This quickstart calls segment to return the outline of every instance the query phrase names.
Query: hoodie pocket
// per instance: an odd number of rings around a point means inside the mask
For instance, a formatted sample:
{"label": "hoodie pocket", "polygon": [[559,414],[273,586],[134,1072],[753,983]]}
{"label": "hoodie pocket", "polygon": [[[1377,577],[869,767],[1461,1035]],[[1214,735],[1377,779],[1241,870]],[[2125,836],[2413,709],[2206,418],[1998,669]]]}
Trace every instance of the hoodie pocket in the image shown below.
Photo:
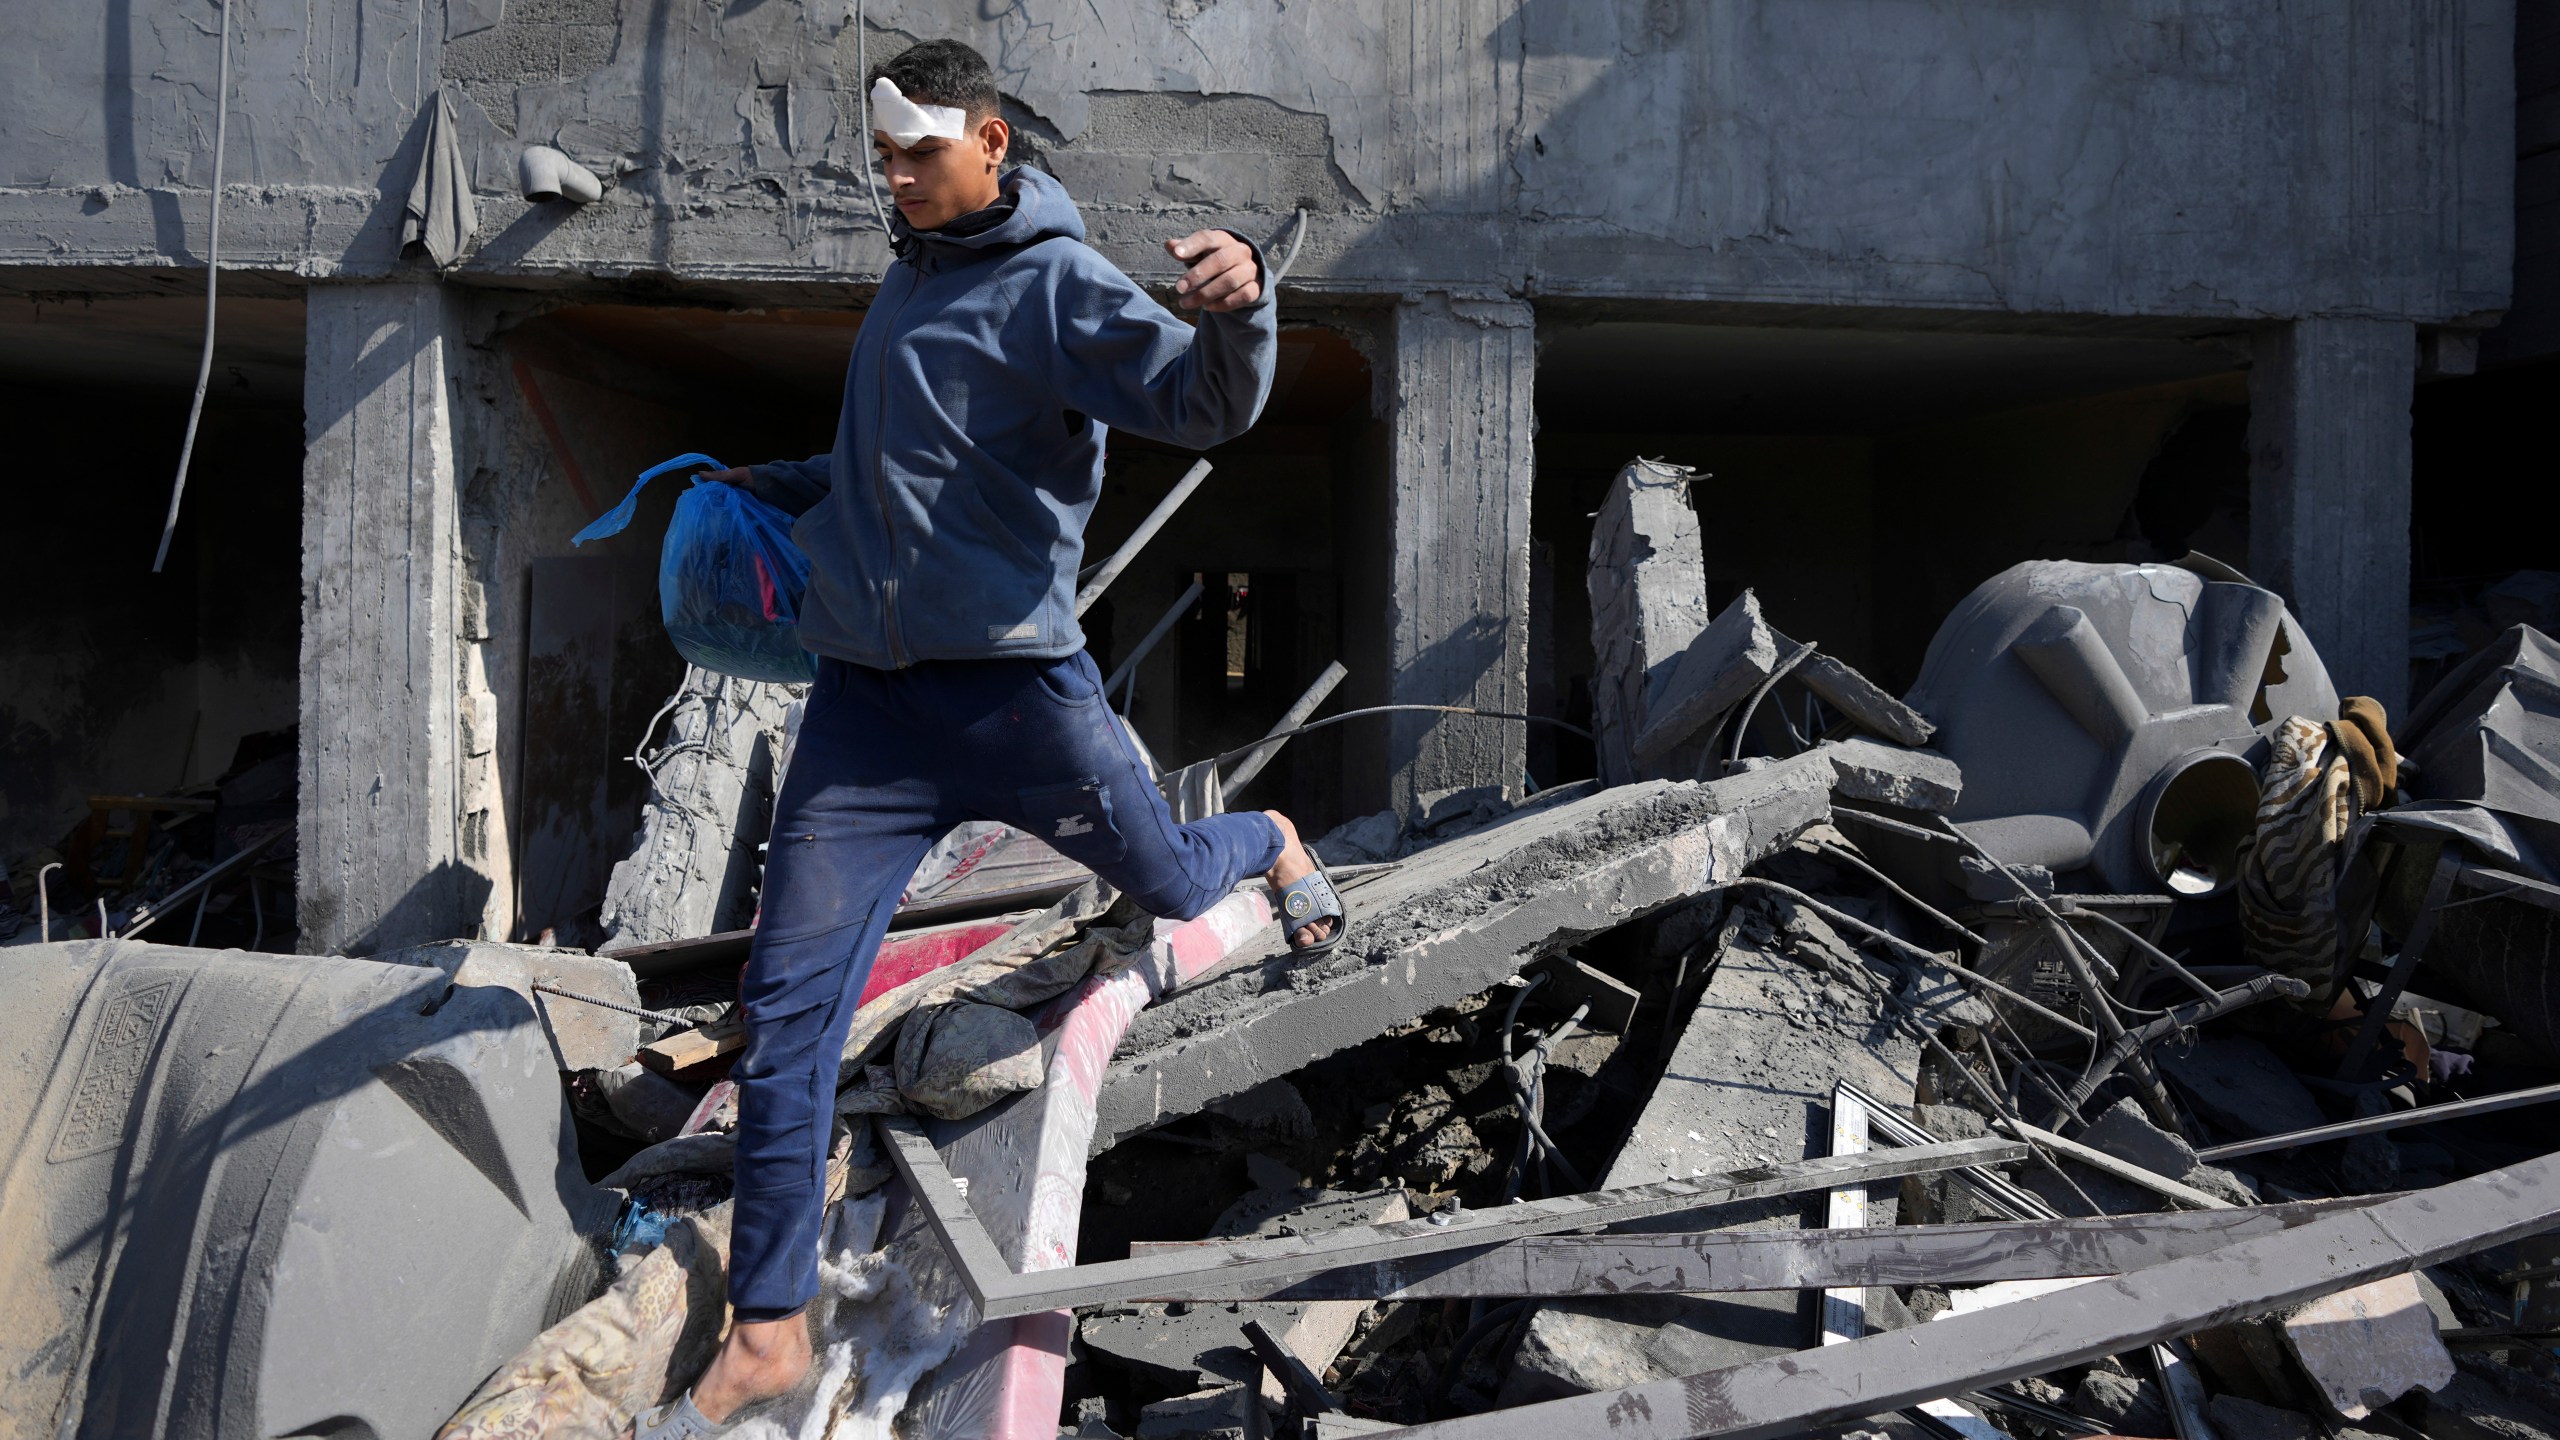
{"label": "hoodie pocket", "polygon": [[1028,788],[1017,792],[1026,831],[1074,861],[1092,867],[1117,862],[1126,852],[1126,841],[1117,826],[1108,785],[1096,779],[1061,785]]}

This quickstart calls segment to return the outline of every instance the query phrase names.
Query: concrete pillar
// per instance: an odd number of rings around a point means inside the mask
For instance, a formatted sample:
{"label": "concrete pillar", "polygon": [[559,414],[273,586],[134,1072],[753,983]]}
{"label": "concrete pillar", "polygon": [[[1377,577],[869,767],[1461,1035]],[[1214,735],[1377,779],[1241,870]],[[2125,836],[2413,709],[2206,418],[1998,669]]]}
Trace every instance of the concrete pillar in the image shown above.
{"label": "concrete pillar", "polygon": [[[1531,307],[1511,299],[1462,299],[1434,291],[1397,307],[1391,415],[1389,655],[1393,702],[1465,705],[1513,713],[1526,711],[1535,334]],[[1525,765],[1525,725],[1469,717],[1391,716],[1390,792],[1394,806],[1410,815],[1435,792],[1480,786],[1518,794]]]}
{"label": "concrete pillar", "polygon": [[463,656],[453,379],[464,358],[454,293],[437,284],[313,285],[307,299],[303,608],[300,680],[299,910],[303,951],[369,954],[415,943],[476,935],[492,884],[465,852]]}
{"label": "concrete pillar", "polygon": [[2342,695],[2371,694],[2396,721],[2405,714],[2410,561],[2411,411],[2418,351],[2413,325],[2405,320],[2302,319],[2260,332],[2255,342],[2250,384],[2250,575],[2287,598]]}

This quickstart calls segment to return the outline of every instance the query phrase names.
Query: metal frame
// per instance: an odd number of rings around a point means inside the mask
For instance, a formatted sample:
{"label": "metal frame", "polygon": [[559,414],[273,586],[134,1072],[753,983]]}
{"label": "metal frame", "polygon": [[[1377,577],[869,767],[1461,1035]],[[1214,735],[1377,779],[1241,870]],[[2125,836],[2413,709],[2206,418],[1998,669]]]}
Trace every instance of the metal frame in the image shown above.
{"label": "metal frame", "polygon": [[2299,1227],[2064,1290],[1846,1344],[1785,1354],[1724,1369],[1396,1431],[1417,1440],[1552,1440],[1556,1435],[1607,1434],[1617,1440],[1783,1437],[1823,1423],[1855,1419],[2128,1351],[2483,1249],[2560,1225],[2560,1153],[2521,1165],[2325,1215]]}
{"label": "metal frame", "polygon": [[2024,1143],[1990,1137],[1735,1170],[1608,1191],[1516,1203],[1496,1210],[1434,1213],[1431,1217],[1301,1235],[1249,1239],[1046,1271],[1015,1273],[989,1236],[920,1124],[905,1115],[874,1117],[889,1155],[985,1321],[1164,1294],[1197,1280],[1258,1289],[1256,1299],[1325,1271],[1474,1248],[1514,1239],[1607,1225],[1735,1202],[1967,1167],[2013,1163],[2029,1153]]}
{"label": "metal frame", "polygon": [[[2114,1275],[2307,1224],[2339,1210],[2380,1203],[2380,1196],[2238,1208],[2063,1219],[1821,1229],[1546,1235],[1328,1269],[1287,1285],[1230,1282],[1206,1273],[1133,1298],[1160,1302],[1215,1303],[1250,1301],[1422,1300],[1841,1289],[1933,1283],[1951,1286]],[[1227,1241],[1141,1243],[1132,1254],[1170,1254],[1223,1248]]]}
{"label": "metal frame", "polygon": [[[2366,1005],[2363,1021],[2333,1077],[2351,1081],[2362,1073],[2362,1066],[2382,1036],[2391,1010],[2406,988],[2433,937],[2440,912],[2454,904],[2466,904],[2485,898],[2515,898],[2548,910],[2560,911],[2560,887],[2515,873],[2468,863],[2458,858],[2455,845],[2449,841],[2442,847],[2417,913],[2378,993]],[[2451,889],[2457,884],[2489,893],[2459,902],[2451,902]],[[2347,984],[2352,964],[2351,954],[2342,956],[2336,983]]]}

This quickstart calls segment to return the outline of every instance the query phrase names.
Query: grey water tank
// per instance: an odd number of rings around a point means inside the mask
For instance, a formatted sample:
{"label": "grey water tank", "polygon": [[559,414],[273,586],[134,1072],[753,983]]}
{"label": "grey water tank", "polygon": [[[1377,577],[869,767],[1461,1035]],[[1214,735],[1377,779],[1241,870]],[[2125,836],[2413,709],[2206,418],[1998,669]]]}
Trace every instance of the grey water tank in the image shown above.
{"label": "grey water tank", "polygon": [[203,951],[126,941],[0,948],[0,989],[10,996],[9,1039],[0,1063],[0,1295],[1,1436],[30,1440],[82,1437],[427,1437],[494,1368],[600,1285],[598,1238],[613,1216],[613,1198],[584,1181],[548,1039],[523,996],[497,987],[456,986],[440,970],[360,960]]}
{"label": "grey water tank", "polygon": [[2114,892],[2216,893],[2233,882],[2235,850],[2253,828],[2257,786],[2251,755],[2265,731],[2288,715],[2334,720],[2339,698],[2310,640],[2277,596],[2205,557],[2191,555],[2183,565],[2026,561],[1989,579],[1957,606],[1935,636],[1907,701],[1939,727],[1932,744],[1962,767],[1965,790],[1951,818],[2001,860],[2064,872],[2085,870]]}

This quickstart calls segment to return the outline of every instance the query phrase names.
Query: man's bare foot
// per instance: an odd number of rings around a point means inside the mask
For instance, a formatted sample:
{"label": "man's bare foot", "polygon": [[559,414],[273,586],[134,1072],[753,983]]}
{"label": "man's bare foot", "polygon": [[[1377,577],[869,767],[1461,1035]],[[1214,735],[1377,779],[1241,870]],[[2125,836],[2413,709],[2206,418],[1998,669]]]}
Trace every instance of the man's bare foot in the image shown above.
{"label": "man's bare foot", "polygon": [[692,1387],[693,1402],[707,1420],[723,1424],[745,1406],[786,1393],[799,1382],[811,1363],[812,1353],[805,1314],[776,1321],[734,1323],[719,1353]]}
{"label": "man's bare foot", "polygon": [[[1284,843],[1280,857],[1266,877],[1275,895],[1286,886],[1313,872],[1315,867],[1290,819],[1278,811],[1264,811],[1282,832]],[[1325,917],[1287,935],[1292,947],[1301,949],[1329,938],[1341,921],[1332,917]]]}

